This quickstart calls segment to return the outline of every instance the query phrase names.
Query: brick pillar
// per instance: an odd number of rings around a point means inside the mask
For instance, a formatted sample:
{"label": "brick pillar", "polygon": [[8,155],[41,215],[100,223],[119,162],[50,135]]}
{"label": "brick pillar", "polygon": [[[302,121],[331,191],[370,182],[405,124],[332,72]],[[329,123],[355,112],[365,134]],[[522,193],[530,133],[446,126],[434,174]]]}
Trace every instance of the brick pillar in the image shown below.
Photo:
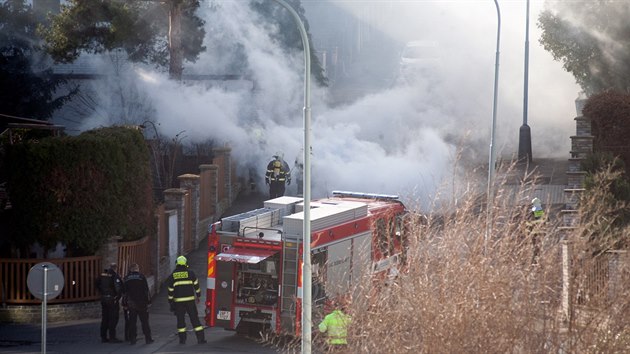
{"label": "brick pillar", "polygon": [[212,216],[216,216],[218,197],[218,166],[205,164],[200,166],[200,218],[205,219]]}
{"label": "brick pillar", "polygon": [[186,215],[185,214],[185,197],[187,190],[176,188],[164,190],[164,196],[165,206],[167,210],[175,210],[177,213],[177,242],[178,246],[177,253],[182,254],[184,247],[184,224]]}
{"label": "brick pillar", "polygon": [[561,212],[562,214],[563,226],[568,227],[572,227],[578,225],[580,221],[579,215],[576,211],[577,207],[577,202],[581,194],[584,190],[584,184],[586,172],[581,170],[581,163],[593,150],[593,138],[591,128],[591,120],[583,115],[582,110],[587,100],[579,96],[575,101],[577,115],[574,119],[576,122],[576,135],[570,137],[571,141],[571,147],[568,170],[566,171],[567,179],[567,185],[565,189],[565,207]]}
{"label": "brick pillar", "polygon": [[199,232],[199,224],[200,186],[200,176],[192,174],[186,174],[178,176],[180,188],[188,190],[191,195],[191,231],[193,239],[194,247],[196,249],[202,237],[200,237]]}
{"label": "brick pillar", "polygon": [[231,148],[227,147],[222,147],[218,148],[214,148],[213,151],[215,157],[213,163],[219,166],[219,201],[221,202],[226,198],[229,204],[233,200],[232,195],[232,178],[231,155]]}
{"label": "brick pillar", "polygon": [[[100,272],[104,269],[109,267],[110,263],[118,263],[118,241],[123,238],[120,236],[112,236],[104,243],[96,253],[96,255],[102,257],[102,264],[101,269],[97,270]],[[118,265],[119,271],[123,269],[121,264]]]}

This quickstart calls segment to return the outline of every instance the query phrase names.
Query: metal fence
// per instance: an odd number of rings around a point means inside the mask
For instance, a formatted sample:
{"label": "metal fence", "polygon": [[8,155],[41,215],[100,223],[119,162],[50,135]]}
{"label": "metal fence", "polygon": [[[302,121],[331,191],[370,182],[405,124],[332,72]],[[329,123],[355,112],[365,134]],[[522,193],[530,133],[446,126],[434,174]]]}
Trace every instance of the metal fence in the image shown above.
{"label": "metal fence", "polygon": [[622,294],[628,285],[628,280],[630,265],[627,253],[626,251],[608,251],[598,256],[578,261],[575,268],[576,280],[576,296],[577,304],[588,307],[597,308],[605,306]]}

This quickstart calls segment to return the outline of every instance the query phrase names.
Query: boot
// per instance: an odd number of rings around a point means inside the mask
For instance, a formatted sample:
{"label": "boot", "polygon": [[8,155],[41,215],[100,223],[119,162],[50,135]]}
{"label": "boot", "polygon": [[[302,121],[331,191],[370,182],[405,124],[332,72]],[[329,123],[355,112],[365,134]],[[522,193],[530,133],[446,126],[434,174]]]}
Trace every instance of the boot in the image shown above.
{"label": "boot", "polygon": [[208,342],[205,339],[204,331],[202,330],[200,331],[196,331],[195,333],[197,337],[198,344],[203,344]]}
{"label": "boot", "polygon": [[179,337],[179,343],[181,344],[185,344],[186,340],[186,333],[184,332],[180,332],[182,333],[178,333]]}

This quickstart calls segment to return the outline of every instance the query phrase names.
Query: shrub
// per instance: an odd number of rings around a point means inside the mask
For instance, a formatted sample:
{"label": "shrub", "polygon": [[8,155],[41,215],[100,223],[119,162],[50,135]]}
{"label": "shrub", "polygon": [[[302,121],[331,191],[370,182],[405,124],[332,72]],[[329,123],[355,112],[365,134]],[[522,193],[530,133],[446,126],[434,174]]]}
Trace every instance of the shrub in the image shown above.
{"label": "shrub", "polygon": [[17,247],[29,245],[36,241],[48,248],[59,242],[65,243],[71,255],[76,256],[93,254],[110,236],[119,235],[128,240],[138,239],[147,235],[152,218],[151,175],[149,165],[149,154],[140,131],[122,127],[112,127],[88,131],[76,137],[46,138],[36,142],[30,141],[7,146],[6,165],[14,217],[12,242]]}

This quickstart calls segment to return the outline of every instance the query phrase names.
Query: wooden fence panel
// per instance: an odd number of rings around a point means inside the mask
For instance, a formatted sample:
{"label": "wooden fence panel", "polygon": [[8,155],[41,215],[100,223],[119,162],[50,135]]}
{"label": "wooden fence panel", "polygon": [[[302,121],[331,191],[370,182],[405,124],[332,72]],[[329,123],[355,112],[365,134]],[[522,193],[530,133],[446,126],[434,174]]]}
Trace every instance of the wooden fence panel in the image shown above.
{"label": "wooden fence panel", "polygon": [[66,303],[91,301],[99,299],[99,295],[95,288],[95,281],[101,269],[102,259],[100,256],[91,256],[87,257],[81,257],[54,259],[0,259],[0,283],[2,287],[2,304],[30,304],[41,303],[41,301],[33,296],[28,289],[27,282],[28,273],[33,266],[41,262],[49,262],[58,266],[64,276],[64,287],[59,296],[48,301],[50,303]]}
{"label": "wooden fence panel", "polygon": [[140,266],[140,271],[147,277],[153,274],[153,269],[151,268],[150,245],[149,238],[148,236],[138,240],[118,243],[118,272],[123,278],[128,272],[131,264],[136,263]]}

